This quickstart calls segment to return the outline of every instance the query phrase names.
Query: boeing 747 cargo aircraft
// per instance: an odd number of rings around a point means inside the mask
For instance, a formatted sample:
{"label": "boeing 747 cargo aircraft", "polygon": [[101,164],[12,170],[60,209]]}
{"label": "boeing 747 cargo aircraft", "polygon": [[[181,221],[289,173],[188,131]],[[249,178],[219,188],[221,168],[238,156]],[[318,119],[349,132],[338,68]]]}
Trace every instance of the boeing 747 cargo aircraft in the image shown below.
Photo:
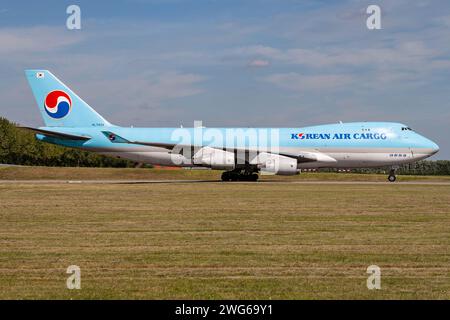
{"label": "boeing 747 cargo aircraft", "polygon": [[159,165],[191,167],[205,167],[224,171],[222,175],[222,181],[257,181],[259,172],[282,175],[294,175],[307,168],[339,168],[390,167],[389,181],[396,181],[395,170],[399,165],[424,159],[440,151],[437,144],[414,131],[406,125],[400,123],[382,122],[363,122],[331,124],[298,128],[206,128],[199,126],[191,128],[140,128],[115,126],[106,120],[70,89],[47,70],[27,70],[26,75],[46,126],[37,128],[26,128],[36,133],[37,139],[49,143],[96,152],[110,156],[124,158],[143,163]]}

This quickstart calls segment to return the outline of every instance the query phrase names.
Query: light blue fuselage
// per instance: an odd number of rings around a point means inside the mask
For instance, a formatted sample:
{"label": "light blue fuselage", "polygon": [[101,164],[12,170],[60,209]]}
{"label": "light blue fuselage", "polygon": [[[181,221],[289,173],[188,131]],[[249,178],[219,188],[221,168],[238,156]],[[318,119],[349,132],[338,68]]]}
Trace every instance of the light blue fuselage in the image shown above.
{"label": "light blue fuselage", "polygon": [[[71,141],[38,135],[38,138],[47,142],[98,152],[108,155],[126,158],[135,161],[154,164],[167,165],[173,165],[170,153],[166,148],[125,143],[113,143],[103,132],[108,129],[129,141],[148,141],[167,144],[188,144],[198,146],[206,146],[229,149],[235,148],[264,150],[269,147],[277,147],[280,153],[292,155],[301,152],[318,152],[327,155],[336,160],[335,162],[323,161],[318,161],[311,163],[299,163],[298,168],[334,167],[341,168],[364,167],[375,167],[402,164],[427,158],[437,152],[439,148],[434,142],[411,130],[405,125],[399,123],[379,122],[358,122],[323,125],[299,128],[127,128],[114,126],[108,127],[79,127],[75,128],[65,127],[57,128],[57,132],[88,136],[92,138],[86,141]],[[56,127],[42,128],[55,131]],[[226,138],[231,137],[229,133],[235,133],[234,138]],[[262,139],[253,139],[248,137],[259,137]],[[187,161],[183,166],[190,166]]]}

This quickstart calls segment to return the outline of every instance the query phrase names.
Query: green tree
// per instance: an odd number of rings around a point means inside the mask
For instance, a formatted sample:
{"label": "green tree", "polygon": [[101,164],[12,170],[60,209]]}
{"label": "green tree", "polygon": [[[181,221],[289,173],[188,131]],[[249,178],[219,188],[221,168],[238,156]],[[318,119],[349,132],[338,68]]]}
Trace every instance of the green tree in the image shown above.
{"label": "green tree", "polygon": [[95,167],[133,167],[136,163],[122,159],[118,159],[84,151],[64,147],[41,142],[34,138],[34,134],[18,127],[6,119],[0,117],[0,163],[24,165],[55,166],[72,166]]}

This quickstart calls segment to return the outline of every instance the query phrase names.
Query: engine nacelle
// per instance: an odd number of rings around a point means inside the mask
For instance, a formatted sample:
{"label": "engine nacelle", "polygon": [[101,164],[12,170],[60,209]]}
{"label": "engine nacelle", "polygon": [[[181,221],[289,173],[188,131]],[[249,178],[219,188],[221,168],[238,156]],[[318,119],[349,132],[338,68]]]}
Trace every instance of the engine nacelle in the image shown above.
{"label": "engine nacelle", "polygon": [[297,168],[297,160],[292,158],[280,155],[273,154],[267,153],[260,153],[251,163],[257,163],[263,173],[266,173],[280,175],[295,175],[301,172]]}
{"label": "engine nacelle", "polygon": [[207,166],[213,168],[211,169],[231,170],[235,168],[235,155],[234,153],[216,149],[209,147],[204,147],[199,150],[193,157],[193,163],[199,165]]}

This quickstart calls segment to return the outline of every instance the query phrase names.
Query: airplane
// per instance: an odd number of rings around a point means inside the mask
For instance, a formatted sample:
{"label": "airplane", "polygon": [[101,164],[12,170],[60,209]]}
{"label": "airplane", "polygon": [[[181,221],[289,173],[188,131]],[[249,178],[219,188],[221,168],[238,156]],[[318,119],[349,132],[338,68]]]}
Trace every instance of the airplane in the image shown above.
{"label": "airplane", "polygon": [[392,182],[396,181],[396,170],[400,165],[428,158],[440,151],[437,144],[414,131],[405,124],[390,122],[365,122],[341,123],[295,128],[206,128],[199,126],[188,128],[141,128],[116,126],[106,120],[48,70],[26,70],[25,73],[46,126],[37,128],[23,127],[34,132],[37,139],[48,143],[95,152],[109,156],[128,159],[137,162],[155,165],[189,167],[205,167],[222,171],[222,181],[257,181],[260,174],[297,175],[304,169],[333,168],[350,168],[390,167],[388,180]]}

